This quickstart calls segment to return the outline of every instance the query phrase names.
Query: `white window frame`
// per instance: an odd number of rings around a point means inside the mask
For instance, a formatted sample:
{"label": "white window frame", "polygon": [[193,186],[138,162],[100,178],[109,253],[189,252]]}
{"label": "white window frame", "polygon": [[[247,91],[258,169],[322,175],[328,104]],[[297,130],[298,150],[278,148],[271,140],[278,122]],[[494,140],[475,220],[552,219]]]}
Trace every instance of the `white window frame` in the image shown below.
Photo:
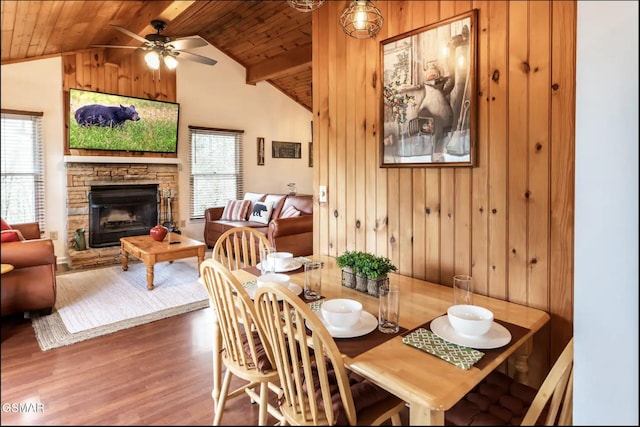
{"label": "white window frame", "polygon": [[243,135],[244,131],[201,127],[189,125],[190,155],[190,193],[189,212],[190,220],[197,220],[204,219],[204,212],[207,208],[224,206],[228,200],[241,198],[244,193],[243,172]]}
{"label": "white window frame", "polygon": [[[42,127],[43,113],[1,109],[1,153],[0,157],[1,171],[1,189],[2,196],[1,217],[10,224],[38,222],[41,233],[45,233],[45,184],[44,147]],[[20,179],[24,180],[23,184],[15,183]]]}

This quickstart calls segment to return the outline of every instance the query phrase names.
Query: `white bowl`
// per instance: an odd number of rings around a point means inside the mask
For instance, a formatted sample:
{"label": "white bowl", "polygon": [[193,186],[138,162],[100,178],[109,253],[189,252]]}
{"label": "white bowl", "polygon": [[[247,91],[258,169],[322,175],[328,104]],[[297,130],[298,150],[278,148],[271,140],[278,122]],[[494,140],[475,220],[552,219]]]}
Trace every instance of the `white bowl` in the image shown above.
{"label": "white bowl", "polygon": [[448,320],[457,333],[464,336],[480,336],[488,332],[492,325],[494,317],[493,313],[489,309],[474,305],[452,305],[447,309]]}
{"label": "white bowl", "polygon": [[257,286],[260,287],[267,283],[275,283],[287,287],[289,286],[290,278],[288,275],[280,273],[268,273],[257,277]]}
{"label": "white bowl", "polygon": [[357,301],[349,299],[331,299],[323,302],[321,306],[321,313],[327,324],[335,328],[346,329],[354,326],[360,319],[363,307],[361,303]]}
{"label": "white bowl", "polygon": [[269,260],[269,265],[274,265],[276,271],[286,270],[289,267],[293,260],[293,254],[288,252],[274,252],[267,255],[267,259]]}

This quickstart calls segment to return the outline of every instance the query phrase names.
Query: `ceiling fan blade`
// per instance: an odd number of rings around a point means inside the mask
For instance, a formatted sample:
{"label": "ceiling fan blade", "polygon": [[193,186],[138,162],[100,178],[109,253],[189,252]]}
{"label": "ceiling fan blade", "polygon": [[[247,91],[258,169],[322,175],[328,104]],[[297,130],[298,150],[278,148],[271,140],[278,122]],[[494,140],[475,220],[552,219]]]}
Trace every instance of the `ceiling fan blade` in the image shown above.
{"label": "ceiling fan blade", "polygon": [[132,46],[126,46],[108,45],[93,45],[90,47],[109,48],[117,48],[136,49],[140,49],[140,47]]}
{"label": "ceiling fan blade", "polygon": [[183,38],[177,39],[169,43],[176,49],[179,50],[196,48],[206,46],[207,42],[202,39],[198,37],[191,38]]}
{"label": "ceiling fan blade", "polygon": [[217,61],[213,59],[207,57],[192,53],[183,51],[175,51],[175,54],[177,54],[179,58],[182,58],[197,62],[208,65],[214,65],[218,62]]}
{"label": "ceiling fan blade", "polygon": [[115,25],[111,24],[112,27],[122,32],[139,41],[143,43],[148,44],[148,40],[122,27]]}

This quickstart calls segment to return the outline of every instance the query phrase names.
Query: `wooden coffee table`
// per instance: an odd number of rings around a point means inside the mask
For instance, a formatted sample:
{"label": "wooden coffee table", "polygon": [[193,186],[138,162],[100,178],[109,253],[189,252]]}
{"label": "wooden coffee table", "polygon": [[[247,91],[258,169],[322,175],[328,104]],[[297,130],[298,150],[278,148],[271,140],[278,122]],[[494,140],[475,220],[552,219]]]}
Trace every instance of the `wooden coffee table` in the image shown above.
{"label": "wooden coffee table", "polygon": [[172,262],[177,259],[187,258],[197,256],[198,260],[198,275],[200,275],[199,267],[204,259],[206,246],[204,243],[175,233],[168,233],[164,240],[160,242],[156,241],[149,235],[126,237],[120,238],[121,244],[122,265],[123,271],[128,271],[128,257],[131,255],[143,261],[146,267],[147,286],[148,290],[153,290],[154,266],[156,263],[165,261]]}

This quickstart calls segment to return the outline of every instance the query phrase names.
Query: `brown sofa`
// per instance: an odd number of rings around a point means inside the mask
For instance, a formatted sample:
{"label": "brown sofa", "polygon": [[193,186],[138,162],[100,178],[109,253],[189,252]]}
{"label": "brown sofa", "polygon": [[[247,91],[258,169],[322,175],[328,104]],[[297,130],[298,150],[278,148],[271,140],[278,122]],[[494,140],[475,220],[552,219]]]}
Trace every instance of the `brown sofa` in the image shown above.
{"label": "brown sofa", "polygon": [[2,275],[0,286],[1,290],[1,303],[0,312],[2,316],[23,312],[37,311],[43,314],[50,314],[56,301],[56,258],[52,239],[40,239],[39,223],[26,223],[24,224],[12,224],[11,227],[20,231],[25,240],[21,241],[2,243],[0,254],[2,263],[12,265],[14,269]]}
{"label": "brown sofa", "polygon": [[[252,193],[245,193],[244,199],[252,200],[245,220],[239,221],[220,220],[225,207],[213,207],[205,210],[205,221],[204,236],[205,242],[209,247],[213,247],[218,239],[224,232],[233,227],[244,226],[252,227],[265,234],[272,245],[276,247],[278,251],[290,252],[295,256],[305,256],[313,254],[313,195],[292,195]],[[274,206],[270,221],[268,225],[248,220],[253,208],[253,204],[258,201],[264,202],[268,198],[274,202]],[[299,217],[280,218],[281,214],[287,210],[291,205],[301,212]]]}

